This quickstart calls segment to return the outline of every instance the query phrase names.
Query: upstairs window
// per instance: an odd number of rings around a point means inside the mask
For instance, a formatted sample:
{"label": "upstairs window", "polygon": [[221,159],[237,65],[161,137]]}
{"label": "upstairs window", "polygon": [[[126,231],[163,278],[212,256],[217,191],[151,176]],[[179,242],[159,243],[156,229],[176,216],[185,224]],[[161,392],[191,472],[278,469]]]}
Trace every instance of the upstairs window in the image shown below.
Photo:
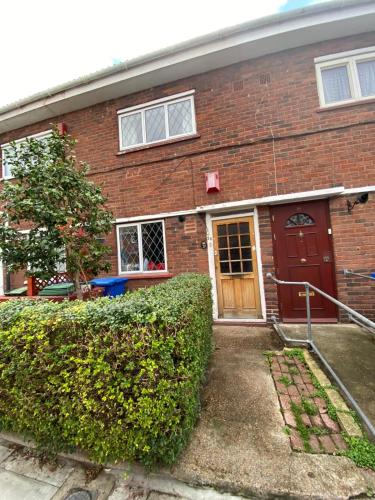
{"label": "upstairs window", "polygon": [[[1,145],[2,167],[2,179],[9,179],[13,178],[11,169],[12,165],[10,155],[11,143],[8,143]],[[14,141],[17,148],[21,146],[26,140],[31,138],[42,141],[47,138],[51,135],[51,131],[49,130],[44,132],[36,134],[20,139]]]}
{"label": "upstairs window", "polygon": [[119,128],[120,150],[122,151],[138,147],[144,145],[157,143],[171,139],[193,135],[196,131],[194,101],[194,90],[176,95],[118,111]]}
{"label": "upstairs window", "polygon": [[349,103],[375,97],[375,47],[371,47],[333,55],[320,57],[315,59],[319,97],[321,106],[326,107],[343,103]]}

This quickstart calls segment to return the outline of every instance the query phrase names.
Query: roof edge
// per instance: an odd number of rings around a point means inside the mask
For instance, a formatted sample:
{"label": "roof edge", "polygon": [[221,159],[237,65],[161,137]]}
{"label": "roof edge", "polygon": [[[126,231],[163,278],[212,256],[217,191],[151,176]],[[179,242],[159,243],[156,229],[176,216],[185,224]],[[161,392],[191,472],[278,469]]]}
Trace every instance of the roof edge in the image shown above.
{"label": "roof edge", "polygon": [[365,5],[374,1],[372,0],[338,0],[336,1],[326,2],[281,13],[272,14],[272,15],[235,25],[222,29],[157,50],[125,61],[114,66],[110,66],[97,71],[66,82],[18,100],[12,102],[4,106],[0,107],[0,117],[7,112],[55,95],[64,91],[69,90],[87,84],[104,77],[113,75],[167,56],[178,53],[185,50],[226,38],[233,35],[263,27],[269,26],[307,15],[332,11],[356,5]]}

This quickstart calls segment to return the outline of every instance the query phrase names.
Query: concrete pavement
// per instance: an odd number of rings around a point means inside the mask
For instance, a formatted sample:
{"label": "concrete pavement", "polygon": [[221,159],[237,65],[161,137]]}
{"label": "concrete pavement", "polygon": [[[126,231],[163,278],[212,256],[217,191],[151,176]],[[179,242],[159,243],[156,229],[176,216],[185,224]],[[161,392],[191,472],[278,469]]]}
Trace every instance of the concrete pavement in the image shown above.
{"label": "concrete pavement", "polygon": [[267,328],[216,326],[215,331],[217,347],[213,357],[206,387],[203,396],[204,408],[190,445],[172,472],[175,477],[191,484],[206,485],[240,494],[263,498],[281,497],[294,498],[345,499],[375,491],[375,472],[357,468],[348,458],[329,455],[317,455],[291,452],[288,436],[283,431],[284,424],[269,369],[262,353],[266,350],[278,350],[281,346],[276,334]]}

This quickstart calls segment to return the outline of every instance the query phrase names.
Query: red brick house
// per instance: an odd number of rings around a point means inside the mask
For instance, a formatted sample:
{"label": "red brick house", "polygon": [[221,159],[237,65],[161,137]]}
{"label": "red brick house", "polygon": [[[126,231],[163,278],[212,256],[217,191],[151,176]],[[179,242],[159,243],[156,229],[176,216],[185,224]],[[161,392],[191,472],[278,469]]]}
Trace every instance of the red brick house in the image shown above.
{"label": "red brick house", "polygon": [[[209,273],[212,278],[215,320],[262,322],[275,313],[285,321],[297,321],[304,317],[304,297],[299,291],[286,288],[280,291],[265,277],[268,271],[283,279],[307,280],[369,317],[374,317],[374,286],[368,281],[343,275],[344,268],[367,274],[375,269],[375,3],[369,0],[333,2],[245,23],[110,68],[12,104],[0,109],[0,140],[4,159],[8,142],[49,131],[51,122],[64,123],[69,133],[78,139],[77,156],[92,165],[91,178],[102,186],[115,217],[114,229],[108,240],[113,250],[111,275],[128,276],[130,288],[153,284],[185,271]],[[315,321],[337,321],[337,310],[315,295],[311,299]],[[347,205],[368,192],[368,201],[349,210]],[[9,166],[3,160],[3,179],[10,176]],[[0,289],[6,285],[6,276],[0,272]],[[17,284],[17,278],[10,277],[10,286]]]}

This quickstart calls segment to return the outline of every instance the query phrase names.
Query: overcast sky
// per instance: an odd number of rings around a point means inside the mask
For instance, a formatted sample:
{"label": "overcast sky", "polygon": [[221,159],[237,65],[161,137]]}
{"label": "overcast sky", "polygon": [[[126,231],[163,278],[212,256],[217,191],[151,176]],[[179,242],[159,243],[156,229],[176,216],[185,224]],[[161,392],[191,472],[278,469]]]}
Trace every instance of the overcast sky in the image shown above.
{"label": "overcast sky", "polygon": [[0,43],[1,51],[0,106],[69,80],[139,55],[228,26],[287,10],[317,3],[323,0],[191,0],[187,1],[166,0],[3,0],[1,4]]}

